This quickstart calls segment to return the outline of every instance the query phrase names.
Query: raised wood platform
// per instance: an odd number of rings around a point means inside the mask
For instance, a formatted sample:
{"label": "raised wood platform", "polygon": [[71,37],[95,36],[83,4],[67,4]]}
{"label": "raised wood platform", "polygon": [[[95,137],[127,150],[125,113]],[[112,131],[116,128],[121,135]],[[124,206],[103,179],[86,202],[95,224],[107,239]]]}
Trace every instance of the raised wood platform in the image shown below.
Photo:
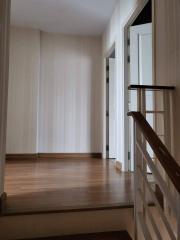
{"label": "raised wood platform", "polygon": [[125,231],[121,231],[119,232],[114,232],[100,233],[84,234],[69,236],[65,236],[49,238],[45,238],[33,239],[34,240],[132,240],[128,233]]}
{"label": "raised wood platform", "polygon": [[134,206],[133,205],[133,174],[129,173],[122,173],[115,168],[115,163],[111,160],[94,159],[90,158],[64,159],[57,159],[53,158],[45,159],[40,158],[36,160],[29,159],[25,160],[21,160],[7,161],[6,165],[5,190],[7,197],[5,208],[3,210],[3,214],[30,214],[54,212],[77,211],[108,209]]}

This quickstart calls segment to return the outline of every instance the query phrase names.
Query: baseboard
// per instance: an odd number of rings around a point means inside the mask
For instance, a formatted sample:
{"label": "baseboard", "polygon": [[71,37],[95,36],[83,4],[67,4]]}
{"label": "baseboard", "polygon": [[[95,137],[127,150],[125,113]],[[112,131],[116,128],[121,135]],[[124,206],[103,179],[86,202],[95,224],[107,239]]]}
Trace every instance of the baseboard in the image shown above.
{"label": "baseboard", "polygon": [[27,154],[29,153],[25,154],[6,154],[6,160],[36,160],[38,156],[36,153],[32,154]]}
{"label": "baseboard", "polygon": [[4,209],[7,196],[7,194],[5,192],[1,194],[0,199],[0,212],[3,212],[3,208]]}
{"label": "baseboard", "polygon": [[43,159],[51,158],[64,159],[71,158],[69,159],[76,158],[102,158],[102,154],[100,153],[36,153],[32,154],[6,154],[6,160],[37,160],[39,158],[45,158]]}
{"label": "baseboard", "polygon": [[38,153],[38,158],[56,158],[60,159],[69,158],[102,158],[102,154],[100,153]]}

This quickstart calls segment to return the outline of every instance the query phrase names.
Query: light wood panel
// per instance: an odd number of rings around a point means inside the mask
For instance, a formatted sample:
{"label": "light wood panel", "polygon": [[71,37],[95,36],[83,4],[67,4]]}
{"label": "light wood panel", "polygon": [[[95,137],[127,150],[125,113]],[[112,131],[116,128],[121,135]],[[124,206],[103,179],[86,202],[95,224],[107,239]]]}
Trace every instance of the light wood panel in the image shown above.
{"label": "light wood panel", "polygon": [[180,72],[180,38],[180,2],[177,0],[168,1],[170,0],[166,0],[162,1],[155,1],[155,33],[156,55],[156,62],[155,66],[156,70],[156,84],[167,85],[175,85],[177,90],[173,93],[174,99],[173,105],[174,111],[174,149],[173,153],[175,157],[176,161],[180,162],[180,150],[179,146],[180,126],[179,124],[180,120],[180,110],[179,106],[180,98],[180,78],[179,80]]}
{"label": "light wood panel", "polygon": [[7,144],[6,153],[35,153],[37,145],[37,117],[38,91],[40,63],[40,35],[38,31],[34,30],[19,28],[11,28],[10,49],[10,59],[9,78],[8,101],[8,109],[7,132]]}
{"label": "light wood panel", "polygon": [[174,0],[170,1],[169,0],[165,0],[161,2],[159,1],[155,1],[155,58],[155,81],[157,85],[172,85],[172,86],[176,84],[177,76],[177,59],[178,55],[177,54],[179,50],[178,45],[178,34],[177,28],[179,24],[178,21],[179,11],[180,5],[178,0]]}
{"label": "light wood panel", "polygon": [[114,162],[100,159],[60,159],[51,159],[39,159],[36,161],[29,160],[23,161],[8,161],[6,167],[5,190],[7,194],[7,204],[5,209],[5,213],[32,212],[40,212],[76,210],[91,209],[117,208],[133,204],[133,175],[129,173],[122,173],[116,170]]}
{"label": "light wood panel", "polygon": [[102,144],[101,130],[102,122],[102,104],[101,63],[102,59],[101,46],[101,39],[96,37],[87,37],[69,36],[58,34],[52,34],[41,32],[41,68],[40,91],[38,133],[38,150],[43,153],[50,152],[63,152],[65,153],[72,152],[76,153],[101,152]]}

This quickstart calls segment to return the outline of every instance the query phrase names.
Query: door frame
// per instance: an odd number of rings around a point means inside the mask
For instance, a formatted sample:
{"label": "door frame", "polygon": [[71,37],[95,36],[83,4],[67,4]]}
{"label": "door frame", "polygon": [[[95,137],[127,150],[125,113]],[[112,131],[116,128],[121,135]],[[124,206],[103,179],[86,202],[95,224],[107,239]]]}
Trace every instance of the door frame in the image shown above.
{"label": "door frame", "polygon": [[0,60],[1,64],[0,65],[0,83],[2,87],[0,90],[0,100],[1,98],[0,105],[0,157],[0,209],[2,206],[2,199],[4,196],[4,188],[5,166],[6,144],[6,136],[7,114],[7,110],[8,88],[9,66],[9,42],[10,20],[10,12],[11,0],[2,0],[0,4],[0,15],[1,27],[0,48]]}
{"label": "door frame", "polygon": [[[116,45],[115,41],[114,41],[109,49],[104,55],[103,65],[103,69],[104,77],[103,76],[104,82],[104,88],[103,101],[104,105],[103,112],[103,155],[103,159],[108,159],[108,157],[106,147],[108,142],[107,141],[107,123],[106,113],[107,107],[107,93],[106,95],[107,81],[106,83],[107,74],[106,70],[107,60],[113,52],[114,50],[116,55]],[[115,71],[115,84],[117,84],[117,74]],[[116,137],[116,147],[117,145],[117,135]],[[116,126],[117,124],[117,116],[116,118]],[[117,108],[117,103],[116,106]],[[117,147],[116,148],[117,150]],[[117,156],[117,153],[116,154]]]}
{"label": "door frame", "polygon": [[114,159],[114,161],[117,157],[117,92],[116,73],[116,58],[115,49],[114,52],[114,56],[111,55],[107,60],[108,60],[108,65],[109,65],[108,69],[109,77],[108,82],[106,81],[107,88],[108,92],[107,98],[108,108],[106,113],[106,117],[108,120],[108,129],[107,127],[108,133],[108,141],[109,141],[107,154],[109,155],[109,159]]}
{"label": "door frame", "polygon": [[[123,68],[124,72],[124,127],[125,131],[124,138],[124,147],[125,167],[125,171],[130,171],[129,156],[128,152],[129,144],[129,122],[127,114],[128,113],[128,109],[129,95],[128,91],[129,79],[128,54],[129,56],[128,47],[129,29],[130,27],[148,2],[148,0],[142,0],[141,2],[137,4],[135,8],[132,12],[131,14],[125,22],[123,29],[123,38],[124,36],[123,43],[123,54],[124,52],[123,60],[124,64]],[[152,75],[153,77],[153,81],[155,84],[155,0],[152,0],[152,51],[153,49],[152,57],[153,61],[152,65],[153,71]]]}

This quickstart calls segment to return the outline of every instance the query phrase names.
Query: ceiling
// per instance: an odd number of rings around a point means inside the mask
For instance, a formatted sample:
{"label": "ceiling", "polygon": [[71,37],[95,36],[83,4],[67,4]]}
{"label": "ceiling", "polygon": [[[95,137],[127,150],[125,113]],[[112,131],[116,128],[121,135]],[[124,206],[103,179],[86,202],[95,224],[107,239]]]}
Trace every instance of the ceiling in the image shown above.
{"label": "ceiling", "polygon": [[101,35],[105,29],[111,16],[116,4],[117,0],[11,0],[11,24],[17,26],[39,29],[43,31],[50,32],[69,34],[86,35]]}

